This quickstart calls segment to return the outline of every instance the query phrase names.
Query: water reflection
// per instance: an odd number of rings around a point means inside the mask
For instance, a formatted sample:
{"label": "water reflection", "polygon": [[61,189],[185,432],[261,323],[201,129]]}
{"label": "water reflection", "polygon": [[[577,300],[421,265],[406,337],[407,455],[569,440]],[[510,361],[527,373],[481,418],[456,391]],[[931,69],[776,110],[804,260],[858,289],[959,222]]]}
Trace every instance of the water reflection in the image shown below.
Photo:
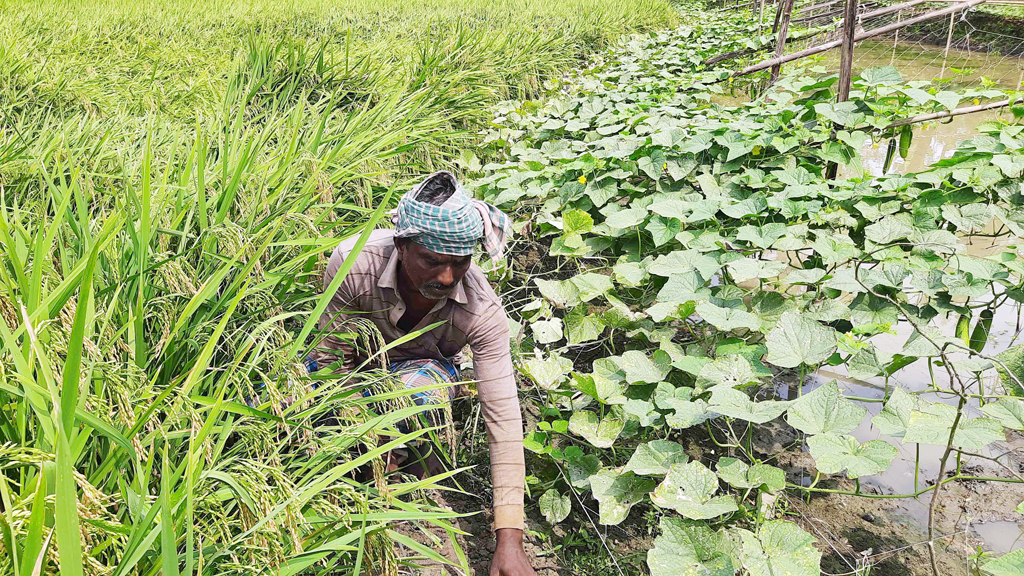
{"label": "water reflection", "polygon": [[[951,157],[959,144],[978,135],[976,129],[981,123],[999,118],[999,111],[989,111],[957,116],[942,122],[934,122],[923,125],[915,125],[914,136],[906,161],[896,154],[890,167],[888,174],[900,173],[904,174],[924,171],[931,165],[940,160]],[[865,171],[875,177],[882,176],[887,146],[887,140],[876,143],[869,141],[860,150],[862,164]]]}

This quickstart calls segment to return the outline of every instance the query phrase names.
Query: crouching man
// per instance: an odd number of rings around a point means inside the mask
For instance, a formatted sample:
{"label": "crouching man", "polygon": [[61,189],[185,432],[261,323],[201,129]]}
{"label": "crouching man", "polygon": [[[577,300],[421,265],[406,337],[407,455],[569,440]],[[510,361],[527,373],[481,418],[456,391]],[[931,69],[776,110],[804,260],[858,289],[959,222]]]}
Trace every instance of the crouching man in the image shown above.
{"label": "crouching man", "polygon": [[[346,331],[345,324],[355,318],[371,320],[387,343],[441,321],[441,325],[388,351],[389,367],[409,388],[440,382],[458,382],[460,377],[454,360],[467,343],[471,346],[480,404],[487,428],[493,493],[493,526],[497,540],[490,576],[535,576],[523,548],[525,470],[521,413],[510,352],[508,320],[501,303],[482,270],[471,259],[478,243],[495,260],[500,260],[511,228],[509,218],[494,206],[469,198],[451,173],[443,171],[431,175],[402,197],[394,217],[395,230],[374,230],[320,320],[320,328],[330,332],[315,360],[322,366],[343,359],[343,369],[351,370],[375,351],[357,350],[332,334]],[[352,238],[338,246],[332,254],[323,280],[326,289],[356,242]],[[443,398],[414,398],[419,403],[445,399],[448,388],[431,392]]]}

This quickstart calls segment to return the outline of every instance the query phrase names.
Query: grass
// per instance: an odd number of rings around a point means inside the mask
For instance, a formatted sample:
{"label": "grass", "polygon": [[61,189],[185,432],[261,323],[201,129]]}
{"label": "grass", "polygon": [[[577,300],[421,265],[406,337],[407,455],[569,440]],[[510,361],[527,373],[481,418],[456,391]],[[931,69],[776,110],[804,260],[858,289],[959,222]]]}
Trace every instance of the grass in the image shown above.
{"label": "grass", "polygon": [[[412,177],[452,163],[499,99],[533,97],[583,55],[629,31],[667,26],[675,21],[670,5],[654,0],[396,2],[312,2],[197,3],[178,1],[0,3],[0,366],[0,574],[129,574],[358,573],[363,565],[394,574],[400,561],[392,544],[394,522],[412,519],[446,528],[453,514],[414,497],[426,484],[399,483],[382,475],[377,456],[400,441],[393,424],[420,411],[393,393],[382,416],[356,391],[362,386],[388,386],[379,373],[310,381],[298,359],[313,345],[324,255],[342,238],[372,228]],[[365,463],[376,467],[374,482],[357,483],[351,472]],[[415,555],[431,553],[407,540]]]}

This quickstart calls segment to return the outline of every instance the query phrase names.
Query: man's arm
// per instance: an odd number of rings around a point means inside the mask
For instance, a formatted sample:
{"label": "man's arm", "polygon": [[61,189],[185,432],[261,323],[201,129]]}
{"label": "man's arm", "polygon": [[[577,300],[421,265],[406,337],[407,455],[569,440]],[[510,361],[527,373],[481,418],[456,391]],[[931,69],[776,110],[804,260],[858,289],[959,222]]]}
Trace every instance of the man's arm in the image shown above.
{"label": "man's arm", "polygon": [[493,486],[494,529],[499,530],[507,528],[521,530],[525,528],[524,519],[525,459],[523,445],[523,428],[517,387],[510,353],[508,319],[499,307],[496,312],[481,325],[481,329],[473,334],[470,341],[481,409],[487,428],[492,482]]}

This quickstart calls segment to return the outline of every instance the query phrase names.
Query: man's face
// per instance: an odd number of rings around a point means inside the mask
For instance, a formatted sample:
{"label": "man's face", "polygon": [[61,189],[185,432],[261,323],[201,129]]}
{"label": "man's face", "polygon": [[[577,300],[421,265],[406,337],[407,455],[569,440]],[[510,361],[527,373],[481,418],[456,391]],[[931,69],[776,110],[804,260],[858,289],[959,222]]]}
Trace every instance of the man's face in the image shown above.
{"label": "man's face", "polygon": [[447,297],[466,274],[471,264],[471,256],[454,256],[440,254],[427,249],[412,240],[396,243],[396,248],[399,252],[403,274],[417,291],[427,299],[438,300]]}

